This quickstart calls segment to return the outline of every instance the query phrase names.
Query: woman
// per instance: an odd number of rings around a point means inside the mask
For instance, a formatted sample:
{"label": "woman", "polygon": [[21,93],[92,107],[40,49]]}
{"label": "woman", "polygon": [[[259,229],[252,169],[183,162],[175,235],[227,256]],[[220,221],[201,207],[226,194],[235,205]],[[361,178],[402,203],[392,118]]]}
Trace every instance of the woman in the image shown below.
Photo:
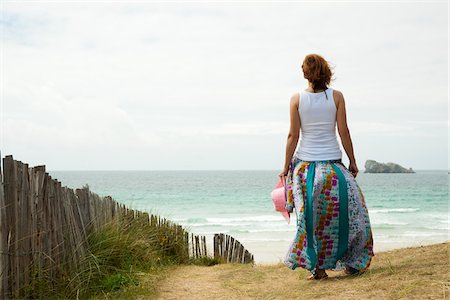
{"label": "woman", "polygon": [[[296,211],[297,221],[297,232],[283,262],[291,269],[302,267],[313,273],[308,279],[320,279],[328,277],[326,269],[337,271],[345,269],[345,274],[361,274],[369,267],[373,253],[372,232],[368,212],[362,192],[355,179],[358,173],[358,169],[354,155],[351,137],[347,126],[344,96],[340,91],[328,87],[332,74],[328,63],[321,55],[311,54],[305,57],[302,66],[304,78],[308,80],[309,85],[307,89],[293,95],[290,102],[290,130],[287,141],[285,162],[283,170],[279,175],[286,184],[287,198],[286,208],[288,212]],[[343,147],[350,161],[348,169],[341,162],[342,155],[336,135],[336,123]],[[298,150],[294,154],[301,131],[301,138]]]}

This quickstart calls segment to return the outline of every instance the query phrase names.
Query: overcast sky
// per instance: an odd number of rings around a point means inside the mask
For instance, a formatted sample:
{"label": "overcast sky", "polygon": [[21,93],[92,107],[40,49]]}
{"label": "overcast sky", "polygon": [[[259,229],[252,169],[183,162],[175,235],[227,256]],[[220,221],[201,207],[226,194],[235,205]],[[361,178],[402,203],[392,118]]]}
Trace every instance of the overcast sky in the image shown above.
{"label": "overcast sky", "polygon": [[365,160],[372,159],[383,162],[396,162],[415,169],[448,169],[448,2],[319,2],[314,3],[272,2],[171,2],[161,3],[125,2],[3,1],[1,21],[1,156],[12,154],[15,159],[34,165],[45,164],[48,170],[66,170],[265,169],[280,170],[284,162],[287,133],[289,129],[289,102],[291,95],[308,87],[300,67],[305,54],[319,53],[333,65],[336,80],[330,86],[341,91],[347,103],[347,116],[359,168],[363,170]]}

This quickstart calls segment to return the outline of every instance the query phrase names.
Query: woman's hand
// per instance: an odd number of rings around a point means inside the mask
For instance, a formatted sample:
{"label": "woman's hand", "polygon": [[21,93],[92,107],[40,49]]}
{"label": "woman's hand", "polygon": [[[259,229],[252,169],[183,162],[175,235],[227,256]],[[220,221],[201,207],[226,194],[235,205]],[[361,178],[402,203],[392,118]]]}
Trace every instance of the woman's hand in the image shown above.
{"label": "woman's hand", "polygon": [[278,176],[279,176],[281,181],[284,183],[285,183],[285,177],[286,177],[288,172],[288,168],[284,168],[279,174]]}
{"label": "woman's hand", "polygon": [[357,178],[356,177],[359,171],[357,167],[356,162],[350,162],[349,166],[349,170],[353,176],[353,177]]}

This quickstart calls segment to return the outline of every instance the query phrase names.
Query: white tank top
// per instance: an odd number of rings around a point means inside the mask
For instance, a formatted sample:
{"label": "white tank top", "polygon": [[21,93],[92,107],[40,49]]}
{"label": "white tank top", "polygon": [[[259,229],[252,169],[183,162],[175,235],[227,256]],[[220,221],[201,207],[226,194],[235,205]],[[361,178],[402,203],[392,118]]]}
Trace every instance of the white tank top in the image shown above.
{"label": "white tank top", "polygon": [[333,96],[333,89],[328,87],[325,92],[313,93],[302,90],[300,93],[299,107],[300,123],[300,141],[296,156],[300,159],[306,161],[337,160],[342,158],[342,153],[340,149],[336,134],[336,107]]}

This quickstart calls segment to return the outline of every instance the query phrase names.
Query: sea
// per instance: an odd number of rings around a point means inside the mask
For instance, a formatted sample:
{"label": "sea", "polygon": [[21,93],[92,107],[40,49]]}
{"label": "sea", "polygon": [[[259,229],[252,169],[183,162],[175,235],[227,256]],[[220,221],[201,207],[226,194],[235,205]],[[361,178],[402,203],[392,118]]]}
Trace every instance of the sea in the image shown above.
{"label": "sea", "polygon": [[[181,225],[190,232],[206,236],[208,252],[212,254],[214,233],[224,233],[237,239],[253,256],[256,264],[269,264],[282,262],[296,234],[296,216],[294,212],[289,223],[275,210],[270,194],[278,180],[278,170],[208,170],[190,171],[182,170],[160,171],[50,171],[50,175],[62,182],[63,187],[79,188],[88,183],[91,191],[103,196],[110,195],[117,201],[132,208],[160,215]],[[375,174],[359,173],[356,179],[363,192],[368,210],[373,233],[374,253],[406,247],[425,245],[449,241],[449,176],[448,171],[420,170],[412,174]]]}

